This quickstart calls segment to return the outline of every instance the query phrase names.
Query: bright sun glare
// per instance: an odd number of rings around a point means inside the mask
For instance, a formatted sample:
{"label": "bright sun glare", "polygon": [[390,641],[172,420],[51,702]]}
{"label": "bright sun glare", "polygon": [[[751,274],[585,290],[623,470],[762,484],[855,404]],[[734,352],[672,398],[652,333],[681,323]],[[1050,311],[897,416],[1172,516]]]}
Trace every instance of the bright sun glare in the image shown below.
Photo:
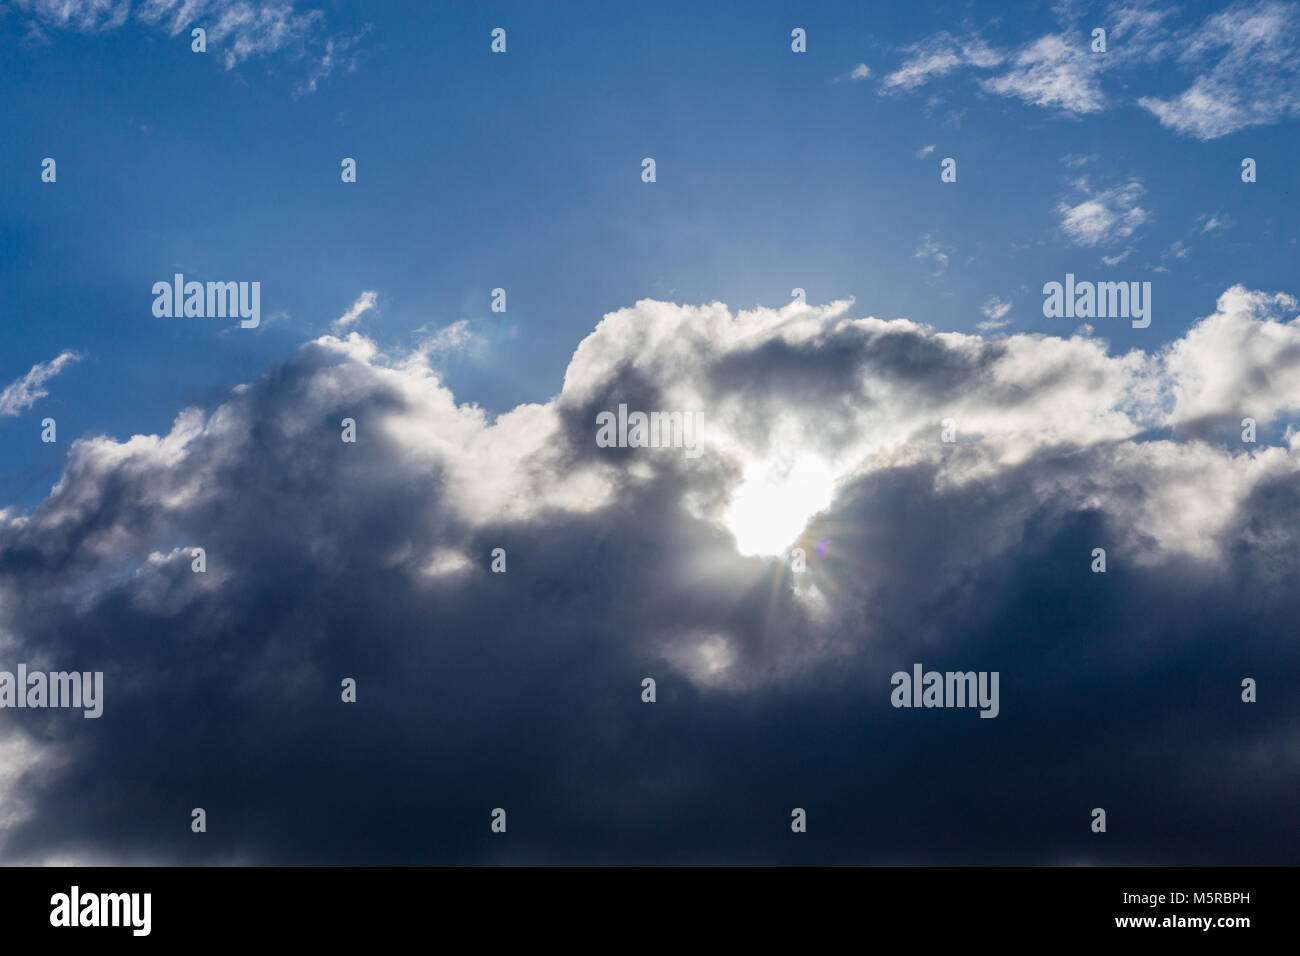
{"label": "bright sun glare", "polygon": [[835,474],[820,458],[804,457],[795,462],[755,463],[746,468],[744,478],[722,520],[736,538],[738,551],[745,555],[779,555],[797,539],[811,517],[831,504]]}

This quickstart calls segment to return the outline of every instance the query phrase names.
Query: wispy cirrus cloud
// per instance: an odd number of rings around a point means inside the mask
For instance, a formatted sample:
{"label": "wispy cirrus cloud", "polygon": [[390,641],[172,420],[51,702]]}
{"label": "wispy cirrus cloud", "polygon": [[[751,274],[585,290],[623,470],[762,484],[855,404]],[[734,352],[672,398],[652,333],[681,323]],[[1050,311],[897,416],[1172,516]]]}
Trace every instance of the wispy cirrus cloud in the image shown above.
{"label": "wispy cirrus cloud", "polygon": [[483,338],[472,329],[469,320],[461,319],[451,324],[432,331],[423,326],[416,330],[417,339],[416,354],[423,359],[431,359],[436,356],[458,355],[480,350],[486,346]]}
{"label": "wispy cirrus cloud", "polygon": [[1074,244],[1082,246],[1105,244],[1129,237],[1150,218],[1150,213],[1138,203],[1145,189],[1137,178],[1101,191],[1092,190],[1086,178],[1075,182],[1075,190],[1083,195],[1073,201],[1059,201],[1056,207],[1062,229]]}
{"label": "wispy cirrus cloud", "polygon": [[47,362],[35,364],[25,375],[11,383],[0,392],[0,417],[10,417],[15,416],[31,407],[40,399],[48,395],[48,390],[42,387],[48,380],[58,374],[68,365],[80,359],[80,355],[70,350],[66,350],[55,358]]}
{"label": "wispy cirrus cloud", "polygon": [[997,296],[993,296],[987,300],[980,309],[987,319],[977,324],[977,328],[983,331],[993,331],[1010,325],[1010,321],[1005,318],[1009,313],[1012,307],[1012,303]]}
{"label": "wispy cirrus cloud", "polygon": [[946,75],[966,66],[985,67],[995,66],[1003,61],[1004,55],[994,50],[978,36],[958,38],[947,32],[942,32],[908,48],[909,57],[899,68],[885,76],[881,84],[881,93],[888,93],[912,91],[926,84],[934,78]]}
{"label": "wispy cirrus cloud", "polygon": [[1048,35],[1039,39],[1015,54],[1008,71],[999,76],[981,80],[981,85],[986,91],[1005,96],[1013,96],[1033,105],[1079,114],[1100,112],[1108,104],[1099,83],[1099,74],[1104,60],[1074,39],[1059,35]]}
{"label": "wispy cirrus cloud", "polygon": [[950,257],[949,250],[942,246],[928,233],[921,238],[912,258],[930,260],[936,264],[937,269],[932,275],[937,277],[943,274],[948,268]]}
{"label": "wispy cirrus cloud", "polygon": [[1080,113],[1096,112],[1103,108],[1106,102],[1096,77],[1103,60],[1092,55],[1086,45],[1059,34],[1046,35],[1016,50],[999,51],[977,35],[956,38],[946,31],[908,48],[909,56],[899,68],[885,76],[880,87],[881,95],[911,92],[940,77],[969,68],[986,70],[1002,66],[1008,68],[1000,75],[979,80],[982,89],[998,95],[1013,96],[1035,105]]}
{"label": "wispy cirrus cloud", "polygon": [[44,26],[59,29],[68,29],[86,32],[96,32],[114,29],[126,22],[131,10],[131,0],[13,0],[16,8],[32,17],[37,27]]}
{"label": "wispy cirrus cloud", "polygon": [[1204,234],[1219,230],[1229,229],[1235,224],[1235,220],[1225,212],[1220,212],[1213,214],[1203,214],[1197,218],[1196,223],[1199,227],[1199,233]]}
{"label": "wispy cirrus cloud", "polygon": [[1164,125],[1180,133],[1202,140],[1215,139],[1248,127],[1271,124],[1300,115],[1300,72],[1295,53],[1300,43],[1300,7],[1293,3],[1264,2],[1238,5],[1209,17],[1187,42],[1178,61],[1197,74],[1191,86],[1175,97],[1144,96],[1138,99],[1138,104],[1152,113]]}
{"label": "wispy cirrus cloud", "polygon": [[[1174,11],[1146,6],[1113,8],[1095,25],[1105,24],[1109,38],[1106,52],[1093,52],[1088,26],[1067,7],[1057,10],[1063,29],[1002,50],[974,34],[958,39],[946,30],[905,48],[904,63],[884,77],[878,91],[883,95],[913,92],[936,79],[967,70],[990,71],[1001,67],[1002,73],[975,79],[981,90],[1072,115],[1094,114],[1134,101],[1170,130],[1206,141],[1252,126],[1272,124],[1300,116],[1300,68],[1293,52],[1300,44],[1300,6],[1275,0],[1238,3],[1187,27],[1174,28]],[[1130,100],[1129,83],[1122,83],[1123,94],[1108,93],[1102,83],[1106,76],[1171,60],[1194,76],[1191,85],[1178,95],[1144,94]]]}
{"label": "wispy cirrus cloud", "polygon": [[105,33],[122,27],[130,21],[176,36],[202,26],[210,48],[228,71],[252,58],[281,53],[308,62],[307,76],[294,91],[299,94],[315,91],[319,82],[338,69],[355,69],[358,36],[330,35],[325,28],[325,13],[319,9],[300,9],[293,0],[144,0],[133,8],[129,0],[13,0],[17,10],[29,17],[29,28],[43,38],[48,30],[70,30],[89,33]]}
{"label": "wispy cirrus cloud", "polygon": [[372,290],[362,292],[349,308],[332,323],[332,327],[336,332],[344,330],[358,321],[363,314],[376,308],[377,292]]}

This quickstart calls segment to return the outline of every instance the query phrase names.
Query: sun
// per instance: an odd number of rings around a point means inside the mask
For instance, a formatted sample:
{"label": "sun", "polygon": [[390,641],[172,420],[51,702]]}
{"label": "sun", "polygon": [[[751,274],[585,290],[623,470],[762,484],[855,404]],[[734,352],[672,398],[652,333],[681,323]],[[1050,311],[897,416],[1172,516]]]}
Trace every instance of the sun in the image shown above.
{"label": "sun", "polygon": [[738,551],[743,555],[773,556],[781,554],[795,542],[813,516],[830,505],[833,495],[835,475],[828,464],[817,456],[802,456],[793,461],[782,459],[765,462],[755,462],[745,468],[743,479],[723,517],[723,523],[736,539]]}

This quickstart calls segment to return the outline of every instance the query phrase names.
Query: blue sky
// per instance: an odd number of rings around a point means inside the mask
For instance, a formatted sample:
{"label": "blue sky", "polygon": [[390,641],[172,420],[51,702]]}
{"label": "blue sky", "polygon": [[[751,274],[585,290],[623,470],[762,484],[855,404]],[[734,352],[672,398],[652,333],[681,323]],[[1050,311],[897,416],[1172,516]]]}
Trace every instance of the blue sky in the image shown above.
{"label": "blue sky", "polygon": [[[79,434],[165,431],[180,405],[209,402],[321,332],[367,289],[377,292],[377,309],[358,326],[386,347],[409,348],[420,335],[467,319],[476,345],[443,361],[456,395],[495,413],[555,394],[574,348],[604,314],[646,297],[689,303],[780,306],[800,286],[815,304],[854,296],[858,314],[911,318],[945,330],[975,331],[992,299],[1008,304],[1005,332],[1069,332],[1041,314],[1041,285],[1072,271],[1084,279],[1154,280],[1155,322],[1142,332],[1100,323],[1114,349],[1157,348],[1207,313],[1227,285],[1286,290],[1296,262],[1294,65],[1273,66],[1290,86],[1290,109],[1223,45],[1188,54],[1218,5],[1126,9],[1101,5],[885,4],[587,6],[444,3],[329,4],[283,43],[248,29],[255,51],[226,66],[235,37],[194,55],[188,35],[141,5],[117,27],[107,11],[63,24],[39,3],[9,3],[1,18],[5,139],[0,380],[11,381],[67,349],[81,354],[30,413],[0,419],[6,498],[29,505],[46,493],[52,460]],[[218,321],[153,318],[149,287],[179,270],[195,279],[262,281],[264,327],[234,331]],[[1163,123],[1139,98],[1174,98],[1218,66],[1241,101],[1244,127],[1213,137]],[[1096,59],[1064,60],[1057,91],[1001,94],[981,85],[1015,73],[1014,58],[1055,35]],[[1101,196],[1121,222],[1086,244],[1063,230],[1061,208]],[[54,415],[66,440],[55,448],[34,443],[39,413]],[[934,65],[978,43],[995,66]],[[1086,51],[1093,25],[1111,26],[1107,54]],[[342,157],[358,159],[358,183],[340,183]],[[1241,157],[1258,160],[1259,182],[1240,182]],[[490,54],[489,32],[507,28],[507,54]],[[939,160],[957,159],[958,182],[940,183]],[[508,313],[490,312],[490,290],[507,289]],[[44,156],[57,159],[58,183],[39,181]],[[657,183],[640,182],[640,159],[656,158]],[[1279,11],[1257,3],[1234,8],[1242,19]],[[793,27],[807,30],[807,53],[790,51]],[[1251,96],[1273,100],[1274,110],[1248,116]],[[1123,236],[1123,215],[1137,207],[1141,223]],[[922,63],[910,86],[899,71]]]}
{"label": "blue sky", "polygon": [[[49,863],[620,863],[1295,864],[1300,763],[1300,591],[1300,304],[1296,279],[1300,10],[1295,4],[1033,3],[353,3],[301,0],[0,0],[0,634],[7,658],[104,674],[102,716],[28,708],[0,713],[0,861]],[[917,668],[1002,675],[997,718],[893,704],[890,678]],[[1151,284],[1151,324],[1045,317],[1043,287],[1066,278]],[[193,282],[260,282],[261,321],[155,316],[153,286],[180,272]],[[609,445],[595,427],[617,407],[701,416],[698,445]],[[487,829],[492,808],[510,808],[508,840]],[[1097,806],[1115,822],[1104,837],[1088,825]],[[212,825],[201,840],[189,828],[196,804]],[[805,835],[790,830],[792,807],[809,811]],[[193,27],[207,29],[207,53],[190,51]],[[40,441],[43,418],[57,420],[58,442]]]}

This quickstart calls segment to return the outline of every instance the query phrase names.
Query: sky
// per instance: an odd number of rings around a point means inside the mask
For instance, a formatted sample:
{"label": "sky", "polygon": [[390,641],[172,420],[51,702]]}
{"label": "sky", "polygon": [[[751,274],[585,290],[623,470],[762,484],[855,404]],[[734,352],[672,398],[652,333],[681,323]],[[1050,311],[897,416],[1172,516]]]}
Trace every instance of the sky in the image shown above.
{"label": "sky", "polygon": [[[0,861],[28,863],[1296,863],[1295,791],[1300,781],[1300,669],[1294,649],[1300,456],[1300,311],[1296,297],[1300,6],[1286,3],[495,4],[252,0],[6,0],[0,17],[0,666],[104,671],[104,715],[0,708]],[[925,668],[1000,674],[1000,713],[892,706],[891,674]],[[259,282],[261,321],[156,314],[155,282]],[[605,447],[596,423],[619,407],[699,415],[698,457],[674,448]],[[1067,278],[1143,288],[1150,318],[1048,315],[1044,286]],[[507,833],[488,828],[493,808],[508,810]]]}

